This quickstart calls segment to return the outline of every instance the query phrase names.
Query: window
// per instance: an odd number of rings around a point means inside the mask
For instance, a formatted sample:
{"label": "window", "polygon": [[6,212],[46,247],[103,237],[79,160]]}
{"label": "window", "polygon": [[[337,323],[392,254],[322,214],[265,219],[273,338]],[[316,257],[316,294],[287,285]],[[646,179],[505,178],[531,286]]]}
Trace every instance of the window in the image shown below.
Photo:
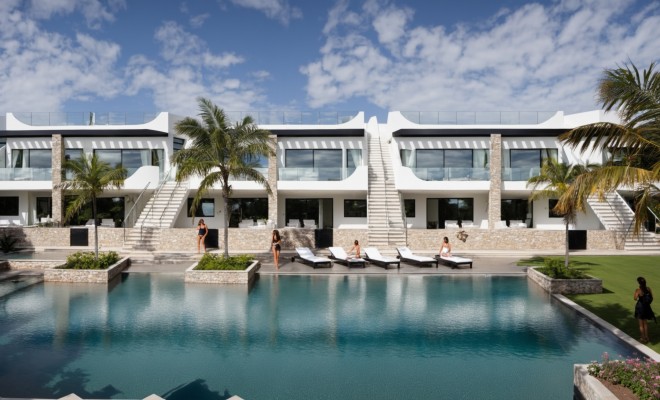
{"label": "window", "polygon": [[6,167],[6,138],[0,138],[0,168],[2,168]]}
{"label": "window", "polygon": [[19,216],[19,197],[15,196],[10,196],[8,197],[0,197],[0,215],[9,216]]}
{"label": "window", "polygon": [[93,151],[100,160],[109,164],[112,168],[121,167],[125,168],[127,171],[127,175],[130,176],[143,166],[159,166],[161,171],[163,170],[163,165],[164,151],[161,149],[136,149],[114,150],[97,150],[99,149]]}
{"label": "window", "polygon": [[444,229],[446,220],[455,221],[474,221],[474,198],[427,198],[427,228],[434,229]]}
{"label": "window", "polygon": [[36,211],[37,215],[36,215],[38,222],[42,218],[46,218],[52,215],[52,197],[36,197]]}
{"label": "window", "polygon": [[12,157],[11,166],[14,168],[52,168],[52,151],[49,149],[14,149],[12,152]]}
{"label": "window", "polygon": [[[96,199],[97,211],[97,224],[100,224],[101,219],[111,219],[115,222],[115,226],[121,226],[124,218],[125,206],[125,202],[123,197],[102,197]],[[92,217],[92,206],[91,202],[87,202],[70,220],[66,221],[71,225],[85,225]],[[69,204],[76,200],[76,196],[65,196],[64,201],[64,209],[66,210]]]}
{"label": "window", "polygon": [[185,148],[185,139],[181,138],[174,137],[173,140],[173,153],[175,153]]}
{"label": "window", "polygon": [[415,199],[404,199],[404,204],[405,214],[406,218],[414,218],[415,216]]}
{"label": "window", "polygon": [[239,222],[246,220],[251,220],[268,219],[268,198],[233,198],[228,201],[230,201],[230,206],[231,214],[229,226],[232,227],[238,227]]}
{"label": "window", "polygon": [[344,217],[348,217],[365,218],[367,217],[367,200],[344,200]]}
{"label": "window", "polygon": [[512,149],[510,152],[510,168],[540,168],[545,160],[549,158],[556,160],[558,159],[558,149]]}
{"label": "window", "polygon": [[[65,149],[64,156],[64,161],[67,162],[71,160],[81,160],[84,154],[82,149]],[[74,172],[64,169],[63,171],[65,180],[72,180],[74,177]]]}
{"label": "window", "polygon": [[548,216],[550,218],[563,218],[563,215],[557,213],[552,210],[556,207],[558,203],[558,199],[549,199],[548,202],[549,211]]}
{"label": "window", "polygon": [[361,149],[346,149],[346,158],[347,176],[352,174],[356,168],[362,165],[362,153]]}
{"label": "window", "polygon": [[528,200],[524,199],[503,199],[501,202],[501,219],[506,221],[508,227],[511,220],[515,220],[526,221],[528,217],[528,210],[529,204]]}
{"label": "window", "polygon": [[[195,217],[215,217],[214,204],[214,198],[202,198],[197,208],[195,213]],[[194,198],[188,198],[187,206],[187,216],[192,217],[191,210]]]}
{"label": "window", "polygon": [[318,174],[318,180],[341,180],[342,155],[342,150],[321,150],[317,149],[311,150],[297,150],[287,149],[285,152],[285,168],[314,169]]}
{"label": "window", "polygon": [[[287,224],[292,220],[297,220],[300,224],[305,219],[313,219],[318,227],[321,207],[325,199],[285,199],[285,219]],[[331,213],[331,206],[330,211]]]}

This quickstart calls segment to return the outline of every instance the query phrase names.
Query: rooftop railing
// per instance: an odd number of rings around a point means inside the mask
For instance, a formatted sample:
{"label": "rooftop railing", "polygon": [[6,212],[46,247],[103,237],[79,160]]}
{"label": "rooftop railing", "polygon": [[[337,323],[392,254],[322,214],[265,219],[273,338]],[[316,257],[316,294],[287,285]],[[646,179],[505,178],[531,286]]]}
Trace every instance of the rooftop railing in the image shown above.
{"label": "rooftop railing", "polygon": [[414,123],[428,125],[516,125],[539,124],[551,118],[557,112],[551,111],[497,111],[493,112],[457,111],[438,111],[434,112],[414,111],[402,111],[401,114],[408,120]]}
{"label": "rooftop railing", "polygon": [[349,111],[331,112],[315,112],[285,111],[226,111],[227,115],[232,122],[240,121],[247,116],[251,116],[257,125],[333,125],[345,123],[356,117],[358,112]]}
{"label": "rooftop railing", "polygon": [[27,125],[34,126],[68,126],[121,125],[136,125],[148,123],[156,118],[159,113],[131,113],[111,112],[105,113],[83,112],[19,112],[13,114],[19,121]]}

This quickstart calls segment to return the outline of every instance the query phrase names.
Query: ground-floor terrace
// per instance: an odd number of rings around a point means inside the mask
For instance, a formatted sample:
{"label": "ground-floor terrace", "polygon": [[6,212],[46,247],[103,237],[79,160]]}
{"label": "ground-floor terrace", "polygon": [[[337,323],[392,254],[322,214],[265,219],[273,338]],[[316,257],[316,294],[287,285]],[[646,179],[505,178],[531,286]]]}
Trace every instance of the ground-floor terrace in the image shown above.
{"label": "ground-floor terrace", "polygon": [[[454,253],[468,253],[475,250],[523,251],[533,249],[537,251],[562,251],[565,247],[566,239],[565,232],[560,230],[522,229],[509,228],[492,230],[466,227],[447,229],[406,229],[406,244],[413,250],[426,251],[439,251],[443,237],[447,236],[452,244]],[[61,247],[72,247],[93,248],[94,240],[94,226],[82,227],[35,227],[0,227],[0,237],[7,236],[17,239],[15,246],[22,249]],[[280,229],[283,250],[293,250],[297,247],[324,248],[335,246],[350,248],[355,240],[359,241],[363,248],[370,246],[368,229],[317,229],[288,227]],[[586,230],[584,231],[569,231],[570,249],[575,250],[610,250],[622,248],[623,244],[616,232],[604,230]],[[258,228],[229,228],[229,249],[259,252],[268,250],[271,245],[271,230]],[[175,251],[188,252],[196,249],[196,228],[161,228],[159,239],[155,246],[155,251]],[[122,249],[128,229],[98,226],[98,239],[100,249]],[[211,229],[207,242],[208,248],[224,249],[224,236],[221,229]],[[392,248],[380,248],[381,252],[395,253],[394,245]],[[465,237],[463,242],[458,236]]]}

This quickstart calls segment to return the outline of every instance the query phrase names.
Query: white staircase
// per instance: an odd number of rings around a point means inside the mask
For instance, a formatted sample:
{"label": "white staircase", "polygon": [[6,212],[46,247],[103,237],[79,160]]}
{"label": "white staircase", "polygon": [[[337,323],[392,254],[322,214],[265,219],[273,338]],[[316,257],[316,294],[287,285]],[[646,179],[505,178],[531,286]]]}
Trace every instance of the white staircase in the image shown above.
{"label": "white staircase", "polygon": [[634,213],[625,200],[616,192],[611,192],[606,194],[602,202],[597,196],[592,196],[587,199],[588,203],[606,229],[617,232],[617,240],[623,241],[624,250],[660,250],[660,242],[656,234],[645,230],[641,231],[636,236],[632,233],[634,222]]}
{"label": "white staircase", "polygon": [[400,199],[394,181],[392,164],[388,144],[382,143],[380,135],[369,132],[369,136],[368,195],[368,221],[369,231],[368,235],[370,247],[383,247],[406,246],[405,232]]}
{"label": "white staircase", "polygon": [[157,249],[160,238],[161,228],[168,228],[173,226],[177,215],[187,198],[188,186],[182,186],[176,182],[171,181],[167,181],[159,187],[142,211],[133,228],[131,228],[124,241],[123,249],[127,251],[153,251]]}

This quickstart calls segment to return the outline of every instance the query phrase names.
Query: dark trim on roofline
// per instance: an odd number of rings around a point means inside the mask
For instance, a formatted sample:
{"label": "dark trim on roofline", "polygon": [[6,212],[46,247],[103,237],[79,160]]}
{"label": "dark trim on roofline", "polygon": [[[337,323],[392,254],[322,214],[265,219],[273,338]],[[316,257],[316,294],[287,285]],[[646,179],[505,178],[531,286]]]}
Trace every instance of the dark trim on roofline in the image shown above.
{"label": "dark trim on roofline", "polygon": [[281,129],[283,130],[275,129],[269,129],[270,132],[279,137],[363,137],[366,135],[364,129]]}
{"label": "dark trim on roofline", "polygon": [[475,128],[459,129],[453,128],[443,129],[412,129],[400,129],[393,132],[393,137],[484,137],[488,137],[492,134],[501,134],[502,137],[539,137],[558,136],[570,130],[571,129],[558,129],[554,128],[534,129],[527,128],[513,129],[509,128],[505,129],[491,128]]}
{"label": "dark trim on roofline", "polygon": [[69,130],[45,129],[43,130],[6,130],[0,131],[0,137],[15,138],[42,137],[50,137],[55,134],[60,134],[64,137],[167,137],[169,133],[147,129],[134,129],[130,130],[124,129],[119,129],[115,130],[109,129],[81,129]]}

